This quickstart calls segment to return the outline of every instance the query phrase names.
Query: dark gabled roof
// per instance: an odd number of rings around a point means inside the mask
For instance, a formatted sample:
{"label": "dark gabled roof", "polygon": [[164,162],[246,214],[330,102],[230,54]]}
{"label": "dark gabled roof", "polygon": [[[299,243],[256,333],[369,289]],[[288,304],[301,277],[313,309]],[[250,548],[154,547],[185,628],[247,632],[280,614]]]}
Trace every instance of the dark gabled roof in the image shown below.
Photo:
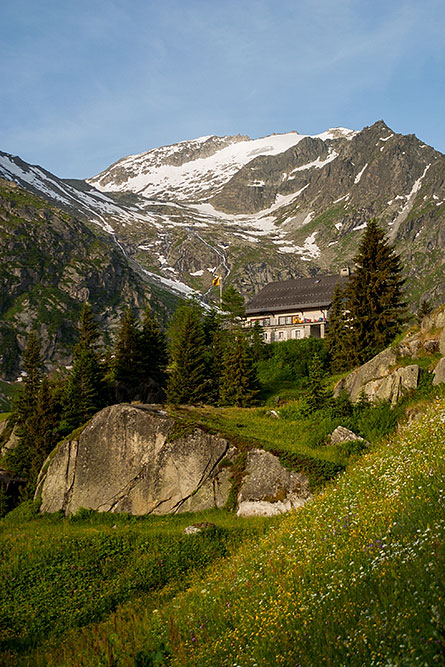
{"label": "dark gabled roof", "polygon": [[344,285],[349,277],[337,275],[321,275],[309,278],[296,279],[270,283],[263,288],[246,306],[246,314],[251,315],[293,310],[300,310],[307,308],[328,307],[331,303],[336,284]]}

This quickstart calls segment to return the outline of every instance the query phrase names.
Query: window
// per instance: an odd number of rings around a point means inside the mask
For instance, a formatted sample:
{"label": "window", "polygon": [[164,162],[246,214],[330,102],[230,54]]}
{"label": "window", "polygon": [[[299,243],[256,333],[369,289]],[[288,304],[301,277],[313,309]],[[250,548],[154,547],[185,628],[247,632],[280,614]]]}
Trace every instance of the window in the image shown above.
{"label": "window", "polygon": [[278,339],[280,340],[284,340],[284,331],[279,331],[278,334]]}
{"label": "window", "polygon": [[302,336],[302,330],[300,329],[295,329],[293,332],[293,338],[298,339],[300,339]]}

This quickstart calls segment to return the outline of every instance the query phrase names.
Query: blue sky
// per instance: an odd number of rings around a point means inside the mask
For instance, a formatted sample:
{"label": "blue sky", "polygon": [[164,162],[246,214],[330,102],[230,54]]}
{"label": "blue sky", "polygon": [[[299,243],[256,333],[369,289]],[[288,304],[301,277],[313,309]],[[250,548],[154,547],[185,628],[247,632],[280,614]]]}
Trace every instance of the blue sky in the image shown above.
{"label": "blue sky", "polygon": [[122,156],[204,135],[247,134],[253,138],[293,130],[312,135],[338,125],[357,130],[382,118],[395,132],[411,133],[445,153],[445,1],[439,0],[16,0],[0,5],[0,150],[16,154],[29,162],[40,164],[60,177],[91,177]]}

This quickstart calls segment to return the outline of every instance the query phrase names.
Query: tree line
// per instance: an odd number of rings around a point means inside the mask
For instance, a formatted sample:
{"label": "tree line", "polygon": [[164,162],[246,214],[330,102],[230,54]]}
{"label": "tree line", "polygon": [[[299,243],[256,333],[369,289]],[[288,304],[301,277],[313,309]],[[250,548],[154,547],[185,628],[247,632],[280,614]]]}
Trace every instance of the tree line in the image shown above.
{"label": "tree line", "polygon": [[14,403],[10,424],[18,440],[17,446],[6,454],[8,470],[28,481],[31,493],[44,460],[58,442],[84,424],[99,410],[115,403],[136,401],[146,403],[233,405],[244,407],[254,404],[259,388],[254,362],[265,352],[261,329],[257,327],[250,331],[240,328],[239,319],[244,301],[234,287],[228,287],[222,307],[227,311],[205,310],[197,300],[184,301],[173,316],[168,333],[163,331],[150,308],[146,309],[140,322],[131,310],[124,311],[113,347],[105,350],[90,304],[84,304],[78,323],[77,342],[73,350],[73,367],[51,378],[44,373],[39,342],[35,332],[30,333],[22,360],[24,373],[21,389]]}

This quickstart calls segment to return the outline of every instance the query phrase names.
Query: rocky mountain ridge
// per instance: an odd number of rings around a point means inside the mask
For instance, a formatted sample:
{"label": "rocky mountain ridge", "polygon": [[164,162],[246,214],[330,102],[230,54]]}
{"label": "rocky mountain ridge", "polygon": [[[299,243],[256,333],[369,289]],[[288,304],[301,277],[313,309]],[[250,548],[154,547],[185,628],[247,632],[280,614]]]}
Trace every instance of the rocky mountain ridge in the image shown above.
{"label": "rocky mountain ridge", "polygon": [[58,205],[76,210],[90,224],[100,225],[138,265],[166,286],[188,292],[192,288],[203,294],[206,300],[217,297],[210,284],[214,273],[222,276],[225,283],[233,282],[248,299],[269,281],[339,271],[341,267],[352,263],[366,222],[376,215],[401,256],[406,271],[408,299],[413,310],[425,298],[440,304],[445,290],[444,268],[445,226],[445,156],[411,135],[397,134],[380,121],[360,131],[338,128],[310,137],[294,132],[252,140],[246,137],[203,137],[124,158],[88,181],[64,181],[5,154],[0,154],[0,174],[42,194],[46,199],[58,199]]}
{"label": "rocky mountain ridge", "polygon": [[83,302],[90,301],[101,328],[110,342],[110,334],[115,330],[126,306],[141,311],[150,301],[161,316],[168,317],[168,300],[165,295],[147,282],[141,274],[127,259],[116,243],[110,243],[109,237],[98,229],[94,232],[81,220],[51,205],[46,201],[25,191],[14,183],[0,178],[0,379],[15,379],[19,372],[20,355],[24,348],[30,331],[37,328],[42,348],[42,354],[48,370],[70,364],[75,337],[75,329]]}

